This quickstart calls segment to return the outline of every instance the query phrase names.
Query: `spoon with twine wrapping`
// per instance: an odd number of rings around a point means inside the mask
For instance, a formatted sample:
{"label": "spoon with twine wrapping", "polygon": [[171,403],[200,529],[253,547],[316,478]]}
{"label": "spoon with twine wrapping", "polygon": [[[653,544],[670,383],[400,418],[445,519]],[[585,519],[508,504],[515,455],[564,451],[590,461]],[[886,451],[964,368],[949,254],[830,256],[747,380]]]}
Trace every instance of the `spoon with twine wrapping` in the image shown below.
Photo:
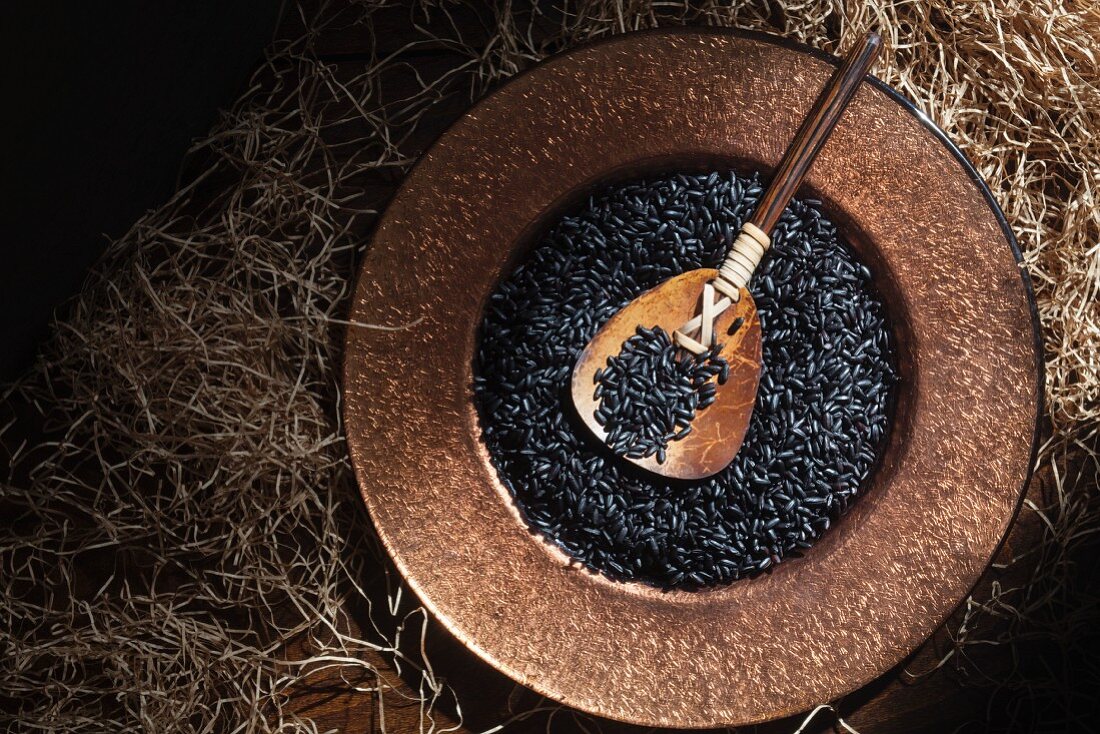
{"label": "spoon with twine wrapping", "polygon": [[856,92],[882,45],[879,34],[869,32],[858,42],[820,94],[785,153],[751,219],[745,223],[718,270],[703,268],[682,273],[641,294],[604,324],[580,354],[572,373],[571,394],[584,425],[620,456],[649,471],[669,478],[700,479],[722,471],[737,454],[749,426],[760,376],[761,332],[756,306],[746,286],[770,245],[770,233]]}

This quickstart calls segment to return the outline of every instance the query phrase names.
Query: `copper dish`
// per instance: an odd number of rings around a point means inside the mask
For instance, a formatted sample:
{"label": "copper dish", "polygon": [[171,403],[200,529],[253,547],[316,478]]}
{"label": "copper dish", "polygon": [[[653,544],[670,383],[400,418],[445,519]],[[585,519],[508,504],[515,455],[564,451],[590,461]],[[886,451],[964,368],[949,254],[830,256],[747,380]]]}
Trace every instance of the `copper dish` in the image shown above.
{"label": "copper dish", "polygon": [[699,29],[629,34],[547,60],[478,104],[439,139],[407,179],[381,221],[359,277],[351,320],[401,329],[349,328],[345,375],[347,436],[362,492],[379,534],[411,588],[454,635],[491,665],[543,695],[597,715],[645,725],[691,727],[749,724],[796,713],[851,692],[896,665],[945,620],[985,569],[1016,513],[1031,467],[1041,406],[1041,370],[1034,305],[1013,237],[985,185],[944,134],[882,83],[865,82],[800,193],[815,196],[873,270],[892,315],[902,375],[893,427],[882,463],[859,502],[801,558],[785,561],[769,574],[703,592],[664,592],[641,584],[613,582],[582,569],[526,527],[488,460],[472,399],[472,360],[484,302],[500,276],[557,215],[600,183],[659,170],[721,166],[770,169],[837,60],[770,37]]}

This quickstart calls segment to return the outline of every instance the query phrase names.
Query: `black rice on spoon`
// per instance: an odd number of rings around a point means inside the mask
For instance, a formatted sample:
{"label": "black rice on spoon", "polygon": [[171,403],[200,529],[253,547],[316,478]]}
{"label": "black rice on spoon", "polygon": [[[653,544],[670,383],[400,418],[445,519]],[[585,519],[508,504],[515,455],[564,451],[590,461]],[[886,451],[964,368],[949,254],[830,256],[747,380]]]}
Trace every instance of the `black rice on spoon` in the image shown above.
{"label": "black rice on spoon", "polygon": [[656,457],[658,463],[664,463],[669,442],[681,440],[691,433],[694,416],[714,403],[718,384],[724,384],[728,378],[729,364],[719,353],[723,345],[718,344],[698,356],[677,348],[668,332],[657,326],[648,329],[638,325],[635,335],[626,340],[619,354],[608,358],[606,367],[596,370],[594,395],[598,403],[594,418],[606,431],[605,441],[617,455],[632,458]]}

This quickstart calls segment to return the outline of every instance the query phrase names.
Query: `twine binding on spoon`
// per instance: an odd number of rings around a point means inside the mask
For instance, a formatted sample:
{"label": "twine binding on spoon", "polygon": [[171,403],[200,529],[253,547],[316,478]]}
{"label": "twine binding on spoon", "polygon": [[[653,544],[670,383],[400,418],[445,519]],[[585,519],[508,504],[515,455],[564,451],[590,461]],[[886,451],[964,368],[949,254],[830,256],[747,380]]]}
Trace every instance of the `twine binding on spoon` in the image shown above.
{"label": "twine binding on spoon", "polygon": [[[717,277],[705,285],[697,315],[680,326],[672,335],[676,345],[696,355],[701,355],[714,345],[714,323],[721,314],[740,299],[740,289],[746,287],[764,254],[770,246],[770,237],[762,230],[750,222],[746,222],[721,266]],[[716,293],[724,297],[715,302]]]}

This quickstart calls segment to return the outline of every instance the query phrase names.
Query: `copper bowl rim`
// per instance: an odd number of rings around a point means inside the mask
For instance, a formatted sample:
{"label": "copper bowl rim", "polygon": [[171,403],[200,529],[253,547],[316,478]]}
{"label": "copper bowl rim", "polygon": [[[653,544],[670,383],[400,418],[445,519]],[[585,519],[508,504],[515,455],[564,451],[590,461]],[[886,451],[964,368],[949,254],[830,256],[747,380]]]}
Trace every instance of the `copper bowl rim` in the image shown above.
{"label": "copper bowl rim", "polygon": [[[646,714],[635,716],[628,710],[616,707],[612,696],[581,701],[568,696],[550,682],[508,661],[484,646],[463,622],[453,617],[445,604],[438,604],[432,592],[407,565],[405,539],[391,536],[385,523],[378,522],[383,496],[377,495],[368,467],[379,467],[377,457],[370,457],[369,432],[363,430],[363,412],[371,408],[359,401],[366,392],[354,390],[357,384],[379,386],[384,375],[363,382],[364,356],[369,351],[356,330],[349,330],[345,362],[344,386],[347,393],[344,410],[354,467],[363,495],[383,543],[408,583],[438,620],[465,645],[492,666],[543,695],[592,713],[640,725],[702,727],[757,723],[808,709],[817,699],[806,699],[803,705],[779,708],[747,718],[712,720],[705,715],[690,721]],[[760,33],[728,29],[679,28],[643,31],[602,39],[548,59],[523,72],[479,102],[454,125],[451,130],[514,88],[516,81],[540,74],[547,67],[598,48],[641,41],[646,38],[727,37],[759,42],[807,55],[836,67],[840,61],[834,56],[786,39]],[[1004,215],[990,191],[966,157],[930,119],[886,84],[870,76],[867,81],[938,139],[983,198],[1017,264],[1022,263],[1022,254]],[[1019,510],[1037,455],[1043,406],[1043,357],[1037,307],[1027,270],[1018,267],[1030,321],[1035,390],[1028,400],[1033,410],[1028,461],[1010,512],[1004,523],[1005,528]],[[957,608],[961,598],[928,623],[926,633],[920,640],[910,639],[893,659],[868,669],[860,676],[850,676],[832,692],[839,695],[868,683],[908,655]],[[400,201],[420,182],[421,174],[450,142],[450,130],[433,143],[402,184],[393,201]],[[351,321],[358,321],[365,303],[378,298],[362,293],[371,261],[369,256],[363,260]],[[495,495],[504,500],[514,521],[523,526],[523,521],[499,479],[491,477]],[[385,228],[400,229],[390,206],[375,232],[376,239]],[[985,570],[1004,541],[1004,532],[995,544],[983,550]],[[561,564],[569,564],[565,555],[544,541],[539,544]],[[598,583],[615,584],[573,565],[573,572],[596,578]],[[467,411],[465,428],[477,432],[476,416]],[[531,236],[542,225],[532,222],[517,241]],[[508,260],[521,250],[514,240],[507,250]],[[482,446],[478,448],[482,464],[488,466],[488,458]],[[691,599],[676,591],[677,600],[691,606]],[[633,585],[618,585],[621,591],[638,592]],[[981,574],[973,574],[968,588],[972,588]],[[650,597],[652,590],[641,589],[642,596]],[[561,211],[554,204],[546,211]],[[438,585],[434,579],[427,586]]]}

